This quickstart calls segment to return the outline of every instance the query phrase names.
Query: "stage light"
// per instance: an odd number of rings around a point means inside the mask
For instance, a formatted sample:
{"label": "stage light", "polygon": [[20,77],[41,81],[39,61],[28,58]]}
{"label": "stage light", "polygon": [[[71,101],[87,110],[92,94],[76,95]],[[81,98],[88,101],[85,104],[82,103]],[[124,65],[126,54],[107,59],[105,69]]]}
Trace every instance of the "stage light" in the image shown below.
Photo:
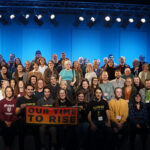
{"label": "stage light", "polygon": [[136,26],[139,30],[141,28],[144,23],[146,23],[146,19],[145,18],[141,18],[141,20],[140,18],[136,24]]}
{"label": "stage light", "polygon": [[93,17],[92,16],[90,20],[93,22],[95,22],[97,20]]}
{"label": "stage light", "polygon": [[141,20],[140,20],[142,23],[146,23],[146,19],[145,18],[141,18]]}
{"label": "stage light", "polygon": [[51,14],[50,17],[51,20],[55,19],[55,14]]}
{"label": "stage light", "polygon": [[82,16],[80,16],[79,19],[79,21],[83,22],[84,21],[84,17]]}
{"label": "stage light", "polygon": [[42,15],[40,14],[35,16],[38,18],[36,19],[41,20],[42,19]]}
{"label": "stage light", "polygon": [[10,18],[12,21],[15,17],[15,15],[13,14],[12,15],[11,13]]}
{"label": "stage light", "polygon": [[88,25],[89,29],[90,28],[96,23],[96,18],[95,17],[91,17],[90,20],[87,25]]}
{"label": "stage light", "polygon": [[0,13],[0,18],[2,18],[2,15]]}
{"label": "stage light", "polygon": [[27,14],[25,15],[25,19],[27,19],[31,16],[28,14]]}
{"label": "stage light", "polygon": [[39,15],[35,15],[34,19],[36,23],[40,26],[44,24],[44,23],[42,19],[42,15],[40,13]]}
{"label": "stage light", "polygon": [[117,23],[118,22],[121,22],[122,21],[120,17],[116,18]]}
{"label": "stage light", "polygon": [[110,21],[111,20],[110,16],[106,16],[105,19],[105,21]]}
{"label": "stage light", "polygon": [[129,18],[129,22],[132,23],[134,22],[134,19],[133,18]]}

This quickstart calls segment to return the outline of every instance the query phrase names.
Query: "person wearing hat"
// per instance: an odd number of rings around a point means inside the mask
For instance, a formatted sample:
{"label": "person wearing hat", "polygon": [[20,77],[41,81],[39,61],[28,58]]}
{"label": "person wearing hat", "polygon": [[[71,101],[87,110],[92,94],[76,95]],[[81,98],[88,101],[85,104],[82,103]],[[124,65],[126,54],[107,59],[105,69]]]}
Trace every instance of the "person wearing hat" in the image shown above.
{"label": "person wearing hat", "polygon": [[42,57],[42,54],[40,50],[37,50],[35,53],[35,58],[36,59],[32,60],[31,65],[31,71],[33,69],[33,65],[34,63],[38,63],[39,65],[39,58]]}

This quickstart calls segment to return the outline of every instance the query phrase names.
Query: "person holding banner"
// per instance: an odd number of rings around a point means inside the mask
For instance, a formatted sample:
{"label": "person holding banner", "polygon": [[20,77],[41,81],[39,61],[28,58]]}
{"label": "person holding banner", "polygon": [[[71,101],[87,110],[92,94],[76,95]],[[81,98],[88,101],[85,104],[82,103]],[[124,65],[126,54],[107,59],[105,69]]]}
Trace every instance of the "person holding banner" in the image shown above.
{"label": "person holding banner", "polygon": [[[41,125],[40,127],[40,131],[41,143],[42,147],[46,147],[47,145],[45,141],[46,141],[45,138],[45,134],[47,131],[50,138],[50,140],[48,141],[50,141],[48,145],[49,145],[49,150],[50,150],[52,146],[56,147],[56,127],[51,126],[47,125]],[[51,92],[49,87],[47,85],[46,88],[45,86],[43,90],[44,92],[44,96],[40,99],[37,101],[37,106],[48,107],[52,107],[54,102],[54,98],[53,100],[50,95],[51,95]]]}
{"label": "person holding banner", "polygon": [[16,98],[14,96],[14,92],[12,87],[8,86],[7,86],[5,90],[5,97],[4,99],[0,101],[0,126],[2,130],[2,137],[3,137],[6,148],[6,150],[10,150],[13,143],[13,141],[17,131],[17,122],[15,122],[19,119],[18,118],[15,113],[16,105]]}
{"label": "person holding banner", "polygon": [[108,102],[103,99],[102,97],[103,93],[101,87],[100,89],[99,87],[95,89],[95,97],[89,104],[88,111],[89,109],[88,120],[90,124],[91,134],[90,145],[90,149],[95,150],[102,149],[106,150],[110,150],[111,143],[112,137],[112,133],[111,129],[109,109]]}
{"label": "person holding banner", "polygon": [[[64,148],[65,150],[69,150],[71,149],[70,147],[72,143],[71,141],[72,137],[73,134],[71,134],[73,130],[72,130],[71,126],[58,126],[57,128],[58,142],[57,140],[58,147],[59,149]],[[58,97],[54,104],[54,107],[71,107],[72,105],[71,101],[67,98],[67,95],[65,90],[64,89],[60,89],[58,93]]]}
{"label": "person holding banner", "polygon": [[77,137],[77,148],[80,149],[84,149],[82,150],[86,149],[87,144],[86,143],[87,138],[88,134],[89,125],[88,120],[88,112],[87,108],[88,104],[87,100],[85,100],[85,97],[84,92],[85,91],[81,90],[77,92],[76,97],[76,105],[74,105],[78,107],[78,125],[76,129]]}
{"label": "person holding banner", "polygon": [[25,96],[21,97],[17,99],[16,108],[16,113],[19,117],[20,118],[19,123],[19,148],[20,150],[24,150],[24,139],[27,133],[30,134],[28,133],[32,134],[35,140],[35,146],[36,150],[40,150],[40,139],[38,127],[37,125],[27,124],[26,121],[26,106],[35,106],[37,101],[37,100],[34,96],[33,98],[34,89],[32,85],[28,84],[27,83],[25,90]]}

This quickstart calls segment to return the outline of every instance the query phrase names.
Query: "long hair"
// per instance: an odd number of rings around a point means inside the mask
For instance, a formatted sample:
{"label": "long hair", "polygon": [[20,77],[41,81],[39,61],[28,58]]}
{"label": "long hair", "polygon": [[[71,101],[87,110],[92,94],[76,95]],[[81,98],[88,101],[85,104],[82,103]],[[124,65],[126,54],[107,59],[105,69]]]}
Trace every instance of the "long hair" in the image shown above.
{"label": "long hair", "polygon": [[79,101],[78,102],[78,97],[81,93],[82,94],[84,95],[84,100],[83,101],[84,103],[88,103],[89,102],[85,99],[85,94],[83,90],[79,90],[76,94],[76,95],[75,105],[78,105]]}
{"label": "long hair", "polygon": [[7,86],[5,89],[5,99],[6,97],[6,91],[9,87],[11,89],[12,93],[12,98],[14,95],[14,91],[12,87],[11,86]]}
{"label": "long hair", "polygon": [[101,100],[103,97],[103,92],[101,88],[99,87],[97,87],[94,91],[94,98],[97,99],[96,96],[96,91],[99,90],[102,92]]}
{"label": "long hair", "polygon": [[100,76],[100,83],[103,83],[102,75],[105,73],[107,73],[107,74],[109,78],[108,72],[107,71],[103,71]]}
{"label": "long hair", "polygon": [[[138,94],[139,95],[142,101],[142,97],[140,93],[138,92],[136,92],[133,96],[133,109],[136,110],[137,110],[136,104],[138,103],[136,101],[135,98]],[[140,110],[144,108],[143,107],[141,100],[140,103]]]}
{"label": "long hair", "polygon": [[79,71],[81,74],[82,72],[80,65],[78,61],[74,61],[72,65],[72,69],[74,69],[75,71],[74,64],[77,63],[78,64],[77,71]]}
{"label": "long hair", "polygon": [[64,91],[66,96],[65,99],[66,101],[70,101],[67,95],[67,91],[63,89],[60,89],[59,89],[57,97],[55,103],[54,101],[54,106],[57,107],[59,107],[59,103],[61,99],[59,94],[61,90],[63,90]]}

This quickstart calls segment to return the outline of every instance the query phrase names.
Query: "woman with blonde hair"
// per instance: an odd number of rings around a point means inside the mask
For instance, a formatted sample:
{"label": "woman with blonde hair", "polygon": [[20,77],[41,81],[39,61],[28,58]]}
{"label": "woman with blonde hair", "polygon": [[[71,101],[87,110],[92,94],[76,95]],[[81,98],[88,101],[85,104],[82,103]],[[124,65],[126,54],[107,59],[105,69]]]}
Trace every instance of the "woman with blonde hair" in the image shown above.
{"label": "woman with blonde hair", "polygon": [[0,99],[1,101],[4,97],[5,99],[5,91],[6,87],[10,85],[8,80],[4,80],[3,79],[2,84],[0,91]]}
{"label": "woman with blonde hair", "polygon": [[61,70],[61,72],[59,74],[59,83],[63,80],[67,81],[68,84],[68,88],[72,89],[70,88],[73,87],[76,81],[76,75],[75,71],[71,69],[71,61],[67,60],[64,62],[65,69]]}
{"label": "woman with blonde hair", "polygon": [[46,61],[44,57],[40,57],[39,60],[39,70],[42,74],[42,76],[44,76],[44,72],[47,68],[49,66],[46,65]]}
{"label": "woman with blonde hair", "polygon": [[91,82],[93,77],[97,77],[96,73],[93,71],[93,67],[91,63],[88,63],[86,67],[86,71],[85,78],[88,79],[90,86],[91,84]]}
{"label": "woman with blonde hair", "polygon": [[144,84],[144,83],[146,79],[150,79],[149,63],[148,65],[148,63],[144,63],[142,67],[143,71],[142,70],[139,74],[139,77],[141,80],[143,84]]}

